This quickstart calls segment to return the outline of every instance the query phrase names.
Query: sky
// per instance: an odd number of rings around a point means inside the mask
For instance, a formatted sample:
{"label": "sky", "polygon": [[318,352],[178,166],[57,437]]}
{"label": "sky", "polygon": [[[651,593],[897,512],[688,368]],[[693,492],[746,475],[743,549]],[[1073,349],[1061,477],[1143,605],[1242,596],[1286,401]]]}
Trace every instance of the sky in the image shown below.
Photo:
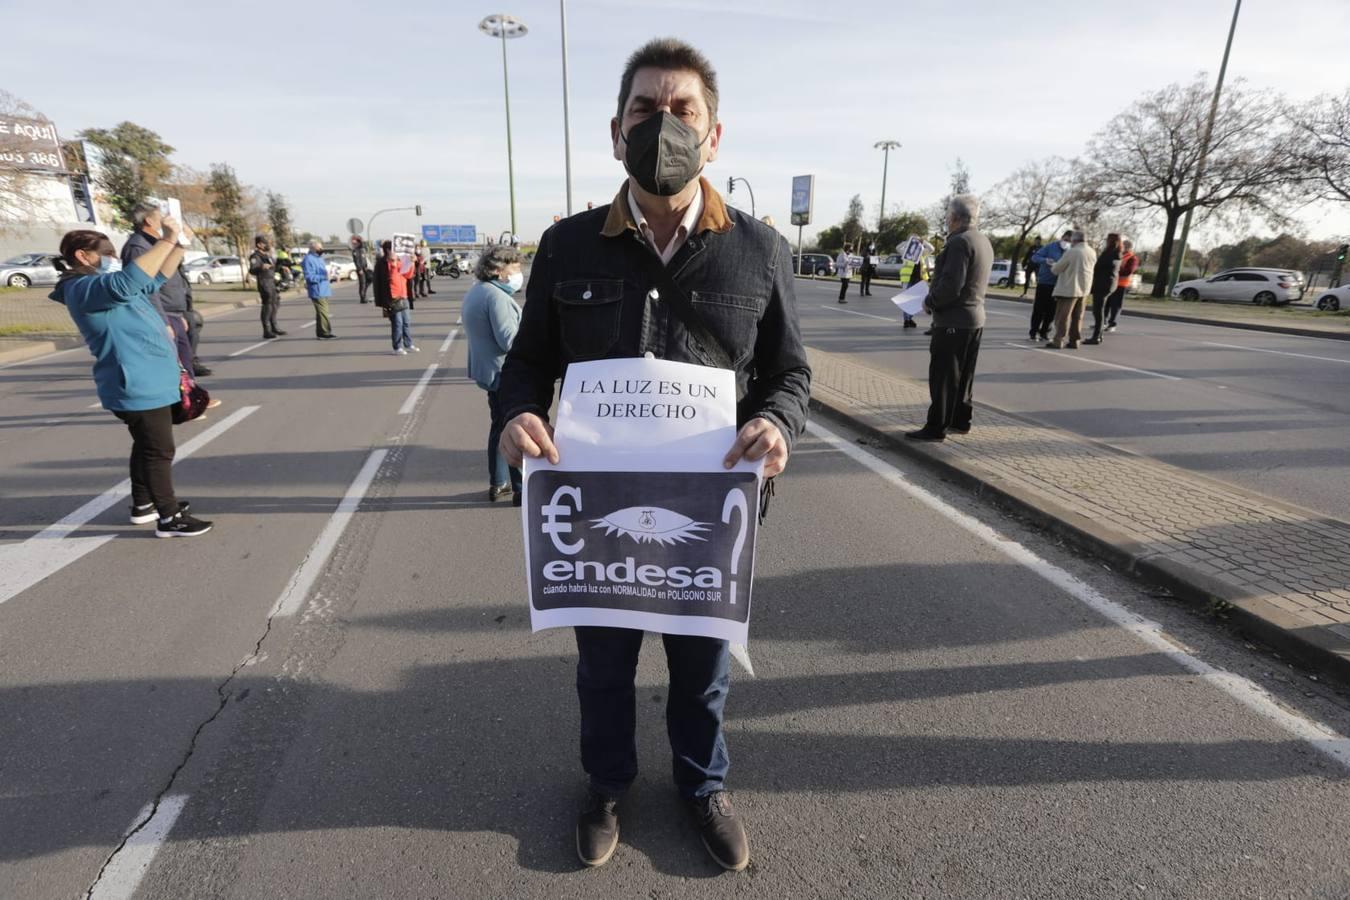
{"label": "sky", "polygon": [[[333,0],[319,5],[185,0],[165,5],[84,4],[56,33],[21,0],[0,0],[7,36],[0,58],[0,85],[52,118],[64,136],[129,120],[153,129],[175,148],[174,161],[197,168],[228,161],[243,181],[287,196],[297,230],[344,234],[348,217],[367,219],[378,209],[422,204],[425,214],[384,213],[375,231],[414,230],[419,224],[470,224],[494,234],[510,228],[501,45],[476,29],[484,15],[505,11],[525,21],[529,34],[508,44],[518,234],[532,242],[565,208],[560,16],[555,0],[404,0],[394,6]],[[574,209],[610,201],[624,176],[608,136],[626,56],[652,36],[679,36],[703,50],[718,70],[724,131],[721,155],[705,173],[723,192],[729,175],[750,181],[758,215],[770,214],[793,241],[788,211],[792,175],[816,175],[815,219],[807,234],[843,218],[850,196],[860,193],[871,217],[878,212],[884,158],[872,145],[888,138],[904,145],[890,155],[887,207],[924,208],[944,194],[956,157],[966,161],[977,194],[1034,157],[1079,155],[1090,138],[1140,94],[1218,68],[1232,8],[1230,0],[1141,0],[1128,4],[1063,4],[976,0],[856,0],[842,7],[803,0],[567,0]],[[1228,74],[1297,101],[1350,86],[1350,0],[1245,0]],[[1350,235],[1350,210],[1311,206],[1297,212],[1308,237]],[[739,184],[731,202],[748,210],[750,197]]]}

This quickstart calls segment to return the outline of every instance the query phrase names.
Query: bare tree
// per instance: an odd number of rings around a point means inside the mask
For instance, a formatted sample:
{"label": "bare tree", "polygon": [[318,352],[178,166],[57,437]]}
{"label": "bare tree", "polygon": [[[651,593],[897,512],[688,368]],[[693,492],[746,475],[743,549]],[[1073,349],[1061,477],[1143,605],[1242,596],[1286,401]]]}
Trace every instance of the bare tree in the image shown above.
{"label": "bare tree", "polygon": [[969,193],[971,189],[971,176],[968,168],[961,158],[957,157],[954,162],[948,192],[927,211],[926,216],[937,231],[945,233],[948,207],[951,199],[954,195]]}
{"label": "bare tree", "polygon": [[[34,222],[48,220],[53,222],[47,190],[50,179],[0,161],[0,234],[23,233]],[[49,121],[44,116],[22,99],[0,88],[0,115],[13,116]]]}
{"label": "bare tree", "polygon": [[[1153,212],[1166,218],[1158,265],[1160,274],[1169,271],[1177,225],[1190,208],[1189,197],[1201,153],[1202,135],[1213,93],[1203,73],[1188,85],[1174,84],[1141,98],[1111,121],[1089,144],[1080,201],[1104,210],[1116,205],[1138,212]],[[1195,217],[1237,222],[1254,213],[1276,227],[1289,221],[1285,208],[1300,178],[1300,168],[1294,154],[1293,130],[1280,125],[1284,120],[1279,99],[1272,93],[1247,89],[1239,82],[1225,90],[1214,126],[1206,169],[1194,203]],[[1153,296],[1162,296],[1167,284],[1162,276],[1154,281]]]}
{"label": "bare tree", "polygon": [[1350,202],[1350,87],[1341,96],[1321,95],[1292,113],[1291,118],[1300,140],[1299,155],[1305,166],[1318,199],[1340,202]]}
{"label": "bare tree", "polygon": [[989,191],[983,198],[981,220],[986,230],[1007,229],[1017,234],[1012,260],[1013,270],[1019,265],[1029,236],[1044,225],[1064,218],[1074,196],[1071,165],[1057,156],[1023,165]]}

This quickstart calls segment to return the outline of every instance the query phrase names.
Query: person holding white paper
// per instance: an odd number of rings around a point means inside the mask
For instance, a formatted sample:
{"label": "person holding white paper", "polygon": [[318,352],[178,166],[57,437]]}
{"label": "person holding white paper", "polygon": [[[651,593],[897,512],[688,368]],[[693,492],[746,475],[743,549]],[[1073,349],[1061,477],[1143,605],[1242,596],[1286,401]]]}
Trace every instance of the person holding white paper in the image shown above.
{"label": "person holding white paper", "polygon": [[[701,172],[717,157],[721,138],[716,73],[703,55],[682,41],[653,40],[631,56],[622,75],[617,113],[610,123],[613,151],[628,173],[612,204],[564,218],[543,234],[529,280],[522,321],[501,374],[499,397],[508,421],[501,449],[515,466],[526,456],[560,462],[548,416],[556,382],[572,362],[647,356],[734,371],[738,432],[722,463],[729,471],[741,460],[762,461],[766,479],[784,471],[792,443],[804,430],[811,376],[798,328],[790,247],[778,232],[726,204]],[[708,637],[663,634],[670,681],[666,714],[675,782],[709,854],[722,867],[737,871],[749,864],[748,839],[726,789],[729,761],[722,721],[729,685],[729,642]],[[637,629],[592,626],[576,628],[582,764],[590,785],[576,824],[576,852],[585,865],[603,865],[619,843],[618,804],[637,772],[634,675],[644,634]]]}

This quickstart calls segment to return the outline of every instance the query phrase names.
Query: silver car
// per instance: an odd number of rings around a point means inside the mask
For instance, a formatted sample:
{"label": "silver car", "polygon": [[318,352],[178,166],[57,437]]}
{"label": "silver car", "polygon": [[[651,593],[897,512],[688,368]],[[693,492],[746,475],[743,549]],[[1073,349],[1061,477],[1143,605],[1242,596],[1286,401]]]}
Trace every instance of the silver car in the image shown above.
{"label": "silver car", "polygon": [[55,260],[59,259],[59,254],[45,253],[30,253],[14,257],[0,264],[0,285],[17,288],[25,288],[32,285],[55,284],[58,280],[60,274],[55,267]]}

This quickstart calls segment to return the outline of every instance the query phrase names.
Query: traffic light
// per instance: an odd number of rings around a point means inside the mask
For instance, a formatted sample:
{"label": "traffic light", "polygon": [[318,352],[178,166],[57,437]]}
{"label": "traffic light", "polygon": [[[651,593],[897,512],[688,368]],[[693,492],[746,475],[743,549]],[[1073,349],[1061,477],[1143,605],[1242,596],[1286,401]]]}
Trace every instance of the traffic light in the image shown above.
{"label": "traffic light", "polygon": [[417,205],[414,207],[416,216],[421,217],[423,213],[422,214],[422,209],[421,205]]}
{"label": "traffic light", "polygon": [[735,181],[734,177],[729,177],[728,180],[727,192],[730,196],[734,191],[734,185]]}

